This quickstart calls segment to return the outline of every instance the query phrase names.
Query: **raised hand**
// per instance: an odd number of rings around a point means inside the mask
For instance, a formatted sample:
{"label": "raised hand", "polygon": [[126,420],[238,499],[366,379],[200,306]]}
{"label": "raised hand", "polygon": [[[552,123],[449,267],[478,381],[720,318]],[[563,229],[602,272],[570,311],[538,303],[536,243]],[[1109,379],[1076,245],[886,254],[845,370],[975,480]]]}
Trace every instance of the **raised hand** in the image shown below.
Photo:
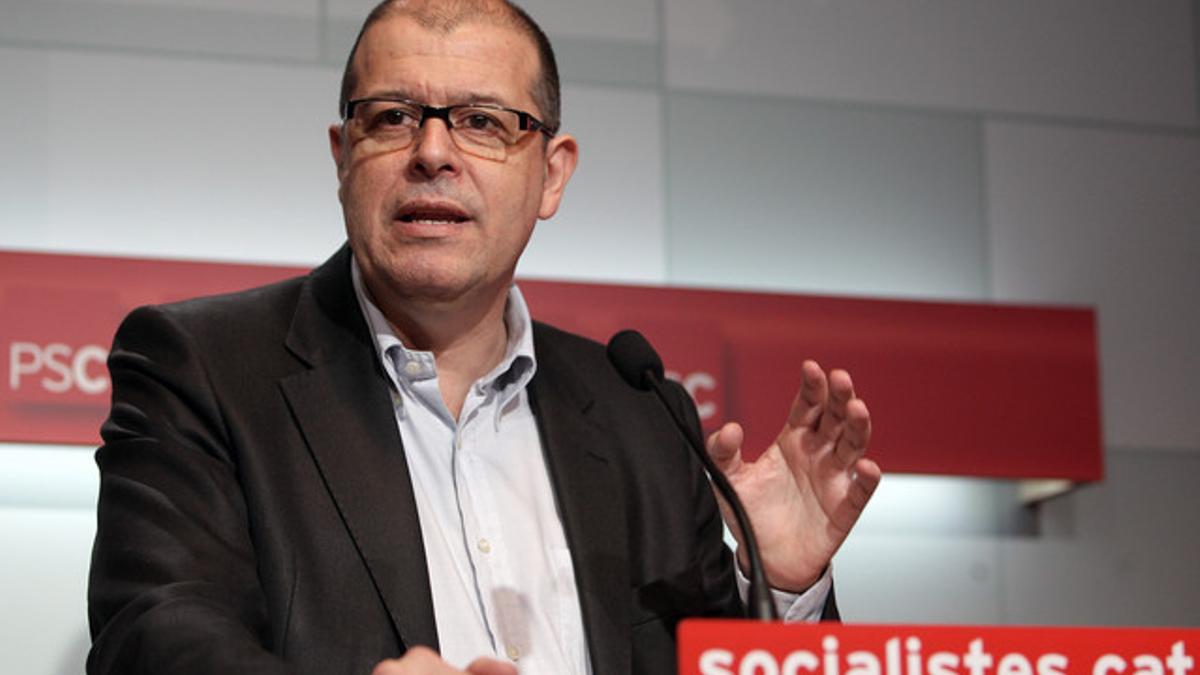
{"label": "raised hand", "polygon": [[[852,380],[845,370],[833,370],[828,376],[815,361],[805,361],[802,367],[802,381],[783,428],[775,442],[754,462],[742,460],[741,449],[744,433],[740,425],[730,422],[709,436],[707,445],[710,456],[735,488],[748,513],[760,546],[768,583],[774,588],[799,592],[815,583],[851,530],[881,479],[881,470],[873,460],[864,457],[872,430],[867,405],[855,396]],[[724,501],[720,502],[724,516],[740,545],[745,541]],[[747,570],[745,546],[739,546],[739,564]]]}

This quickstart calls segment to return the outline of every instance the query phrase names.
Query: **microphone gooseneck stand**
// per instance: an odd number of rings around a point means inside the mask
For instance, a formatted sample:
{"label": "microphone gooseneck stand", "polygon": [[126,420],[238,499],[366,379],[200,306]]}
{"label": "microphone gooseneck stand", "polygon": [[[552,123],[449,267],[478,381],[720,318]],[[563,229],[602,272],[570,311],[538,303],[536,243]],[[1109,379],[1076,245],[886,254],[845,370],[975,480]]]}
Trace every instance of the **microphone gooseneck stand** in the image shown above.
{"label": "microphone gooseneck stand", "polygon": [[730,507],[742,533],[750,569],[749,580],[748,617],[764,621],[777,621],[778,615],[766,581],[758,545],[749,519],[734,489],[712,460],[696,430],[689,425],[671,403],[664,386],[662,361],[648,341],[638,331],[624,330],[613,336],[607,346],[608,358],[625,381],[636,389],[653,391],[707,472],[711,481]]}

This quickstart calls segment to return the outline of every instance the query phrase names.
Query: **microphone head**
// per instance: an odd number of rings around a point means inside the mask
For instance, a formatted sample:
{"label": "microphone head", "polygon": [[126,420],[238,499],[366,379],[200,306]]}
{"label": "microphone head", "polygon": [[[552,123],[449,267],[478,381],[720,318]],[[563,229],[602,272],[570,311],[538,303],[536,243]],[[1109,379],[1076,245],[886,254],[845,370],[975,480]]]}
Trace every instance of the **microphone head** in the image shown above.
{"label": "microphone head", "polygon": [[648,341],[636,330],[623,330],[613,336],[607,344],[607,356],[618,372],[627,383],[639,390],[650,390],[651,384],[648,377],[660,382],[663,380],[664,372],[662,361]]}

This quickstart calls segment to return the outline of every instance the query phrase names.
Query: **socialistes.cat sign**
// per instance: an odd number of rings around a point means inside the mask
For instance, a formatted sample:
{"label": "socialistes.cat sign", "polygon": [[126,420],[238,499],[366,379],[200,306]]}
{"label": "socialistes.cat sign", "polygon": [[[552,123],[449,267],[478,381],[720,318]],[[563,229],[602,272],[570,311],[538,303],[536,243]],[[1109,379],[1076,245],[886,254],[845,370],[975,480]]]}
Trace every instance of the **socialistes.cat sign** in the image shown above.
{"label": "socialistes.cat sign", "polygon": [[865,625],[765,623],[741,620],[687,620],[679,625],[679,675],[1193,675],[1196,649],[1200,644],[1200,630],[1187,629]]}

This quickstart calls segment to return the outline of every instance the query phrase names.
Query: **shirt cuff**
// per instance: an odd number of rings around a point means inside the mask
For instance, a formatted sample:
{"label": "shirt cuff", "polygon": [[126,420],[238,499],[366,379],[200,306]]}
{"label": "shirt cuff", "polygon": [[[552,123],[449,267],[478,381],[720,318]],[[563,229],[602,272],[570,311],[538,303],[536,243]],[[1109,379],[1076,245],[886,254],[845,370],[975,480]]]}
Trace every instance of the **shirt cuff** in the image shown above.
{"label": "shirt cuff", "polygon": [[[820,620],[832,585],[832,563],[830,563],[816,582],[806,590],[799,594],[771,588],[770,592],[778,614],[784,622],[792,623],[807,622],[816,622]],[[749,595],[749,581],[735,562],[735,569],[738,592],[744,604]]]}

